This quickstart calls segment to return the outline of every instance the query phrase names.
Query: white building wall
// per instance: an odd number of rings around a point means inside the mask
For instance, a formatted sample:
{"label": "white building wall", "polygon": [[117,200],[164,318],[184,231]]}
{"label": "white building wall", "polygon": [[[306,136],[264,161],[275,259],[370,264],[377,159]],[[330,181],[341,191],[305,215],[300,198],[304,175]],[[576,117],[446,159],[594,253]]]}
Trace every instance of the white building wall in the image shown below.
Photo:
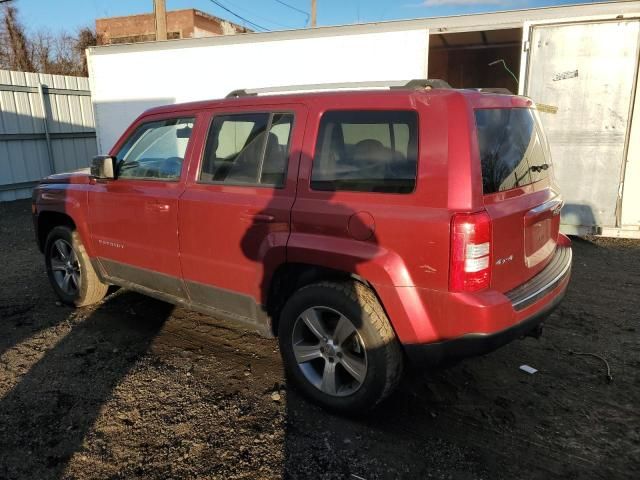
{"label": "white building wall", "polygon": [[199,46],[191,46],[190,41],[180,42],[184,48],[121,51],[110,55],[108,49],[91,50],[90,69],[92,93],[98,128],[98,141],[101,152],[107,152],[132,120],[149,107],[171,103],[220,98],[236,89],[280,86],[286,85],[424,78],[427,72],[428,30],[421,28],[407,31],[327,36],[309,38]]}

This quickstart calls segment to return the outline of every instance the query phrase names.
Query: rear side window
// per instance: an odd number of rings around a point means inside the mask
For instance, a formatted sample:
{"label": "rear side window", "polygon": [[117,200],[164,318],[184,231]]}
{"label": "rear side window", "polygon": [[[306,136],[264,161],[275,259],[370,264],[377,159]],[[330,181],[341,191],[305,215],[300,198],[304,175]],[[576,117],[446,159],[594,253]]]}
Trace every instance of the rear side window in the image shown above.
{"label": "rear side window", "polygon": [[550,161],[546,154],[536,127],[535,117],[530,109],[522,108],[508,108],[506,109],[481,109],[475,111],[475,115],[483,180],[483,193],[488,194],[508,190],[530,184],[547,178],[549,174]]}
{"label": "rear side window", "polygon": [[214,118],[210,129],[199,179],[201,182],[235,184],[282,186],[284,182],[291,133],[294,115],[286,113],[251,113],[243,114],[218,116]]}
{"label": "rear side window", "polygon": [[315,190],[335,191],[340,190],[368,192],[401,193],[410,193],[415,189],[417,162],[417,113],[412,111],[332,111],[324,114],[321,120],[313,163],[311,188]]}

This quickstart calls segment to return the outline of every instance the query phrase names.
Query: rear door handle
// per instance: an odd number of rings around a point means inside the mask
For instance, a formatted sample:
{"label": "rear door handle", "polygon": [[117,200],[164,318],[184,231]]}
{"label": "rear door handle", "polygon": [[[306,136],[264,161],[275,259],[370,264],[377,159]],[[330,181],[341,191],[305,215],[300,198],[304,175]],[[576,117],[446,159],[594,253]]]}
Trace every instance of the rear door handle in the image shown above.
{"label": "rear door handle", "polygon": [[254,223],[271,223],[275,221],[275,216],[267,214],[263,214],[259,213],[255,214],[250,214],[248,213],[241,216],[244,220],[248,220]]}
{"label": "rear door handle", "polygon": [[275,221],[275,216],[267,214],[257,214],[253,216],[254,221],[264,223],[271,223]]}

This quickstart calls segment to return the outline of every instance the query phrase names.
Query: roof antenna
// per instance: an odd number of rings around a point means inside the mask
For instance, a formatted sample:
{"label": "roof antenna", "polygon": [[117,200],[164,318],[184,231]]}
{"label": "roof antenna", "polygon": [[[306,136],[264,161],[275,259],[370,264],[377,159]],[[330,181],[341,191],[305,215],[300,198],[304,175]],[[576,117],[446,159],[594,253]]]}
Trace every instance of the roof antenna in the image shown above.
{"label": "roof antenna", "polygon": [[492,66],[501,63],[506,71],[509,73],[516,83],[518,85],[519,83],[517,78],[513,72],[509,69],[504,59],[499,59],[489,63],[488,66]]}

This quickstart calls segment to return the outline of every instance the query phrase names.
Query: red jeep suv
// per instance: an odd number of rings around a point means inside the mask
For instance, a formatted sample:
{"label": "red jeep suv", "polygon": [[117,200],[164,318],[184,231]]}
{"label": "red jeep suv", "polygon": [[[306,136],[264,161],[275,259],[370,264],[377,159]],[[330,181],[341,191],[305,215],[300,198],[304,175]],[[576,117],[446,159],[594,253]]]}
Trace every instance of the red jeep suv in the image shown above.
{"label": "red jeep suv", "polygon": [[531,99],[483,91],[440,88],[441,83],[423,83],[437,88],[413,88],[407,88],[259,96],[236,94],[233,98],[153,108],[143,113],[126,131],[107,156],[95,157],[90,171],[51,175],[34,189],[34,220],[37,239],[53,289],[64,303],[81,306],[99,302],[113,283],[187,308],[236,321],[267,336],[277,336],[289,380],[316,402],[339,412],[360,412],[370,409],[395,389],[406,361],[430,366],[445,359],[485,353],[521,336],[539,332],[541,324],[562,299],[570,279],[571,255],[570,240],[558,232],[563,202],[553,180],[549,149]]}

